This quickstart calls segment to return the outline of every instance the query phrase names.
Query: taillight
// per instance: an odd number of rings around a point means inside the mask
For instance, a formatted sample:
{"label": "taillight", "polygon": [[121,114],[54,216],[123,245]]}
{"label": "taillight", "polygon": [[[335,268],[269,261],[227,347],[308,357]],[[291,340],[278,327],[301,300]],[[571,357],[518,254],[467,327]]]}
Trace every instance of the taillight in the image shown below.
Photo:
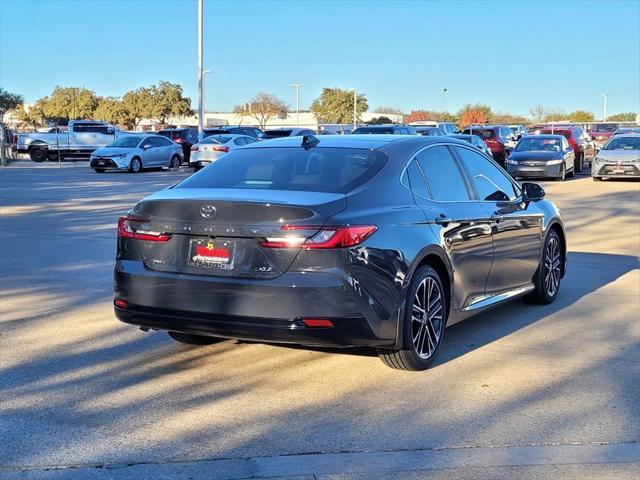
{"label": "taillight", "polygon": [[345,248],[355,246],[361,243],[374,233],[378,227],[372,225],[362,226],[336,226],[322,227],[300,226],[285,225],[280,228],[285,231],[293,232],[307,230],[316,232],[312,236],[308,237],[292,234],[282,237],[268,238],[264,241],[260,242],[261,246],[269,248],[293,248],[316,249],[322,249]]}
{"label": "taillight", "polygon": [[199,149],[199,147],[194,145],[194,147],[193,145],[190,149],[190,151],[195,152],[197,152]]}
{"label": "taillight", "polygon": [[211,148],[215,151],[225,152],[225,153],[229,152],[229,147],[223,146],[214,146]]}
{"label": "taillight", "polygon": [[18,140],[18,136],[17,134],[13,134],[12,141],[13,144],[17,144]]}
{"label": "taillight", "polygon": [[174,138],[174,142],[179,143],[183,143],[185,140],[183,138],[179,137],[175,139]]}
{"label": "taillight", "polygon": [[140,240],[149,241],[164,242],[169,240],[171,236],[167,234],[150,230],[144,228],[147,221],[145,220],[130,217],[120,217],[118,221],[118,236],[121,238],[130,238]]}

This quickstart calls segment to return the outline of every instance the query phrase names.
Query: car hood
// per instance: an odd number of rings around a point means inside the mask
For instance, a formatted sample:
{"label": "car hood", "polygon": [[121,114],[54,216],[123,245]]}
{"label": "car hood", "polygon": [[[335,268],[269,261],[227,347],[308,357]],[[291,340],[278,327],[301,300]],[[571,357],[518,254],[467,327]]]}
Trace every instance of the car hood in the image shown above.
{"label": "car hood", "polygon": [[562,152],[542,151],[534,151],[520,152],[514,151],[508,158],[512,160],[525,161],[546,161],[555,159],[559,159],[563,158]]}
{"label": "car hood", "polygon": [[640,150],[621,150],[600,150],[597,155],[599,158],[612,161],[635,160],[640,160]]}
{"label": "car hood", "polygon": [[106,147],[98,149],[93,152],[93,156],[97,156],[110,157],[124,153],[127,154],[129,153],[134,149],[130,148],[116,148],[118,147],[112,148]]}

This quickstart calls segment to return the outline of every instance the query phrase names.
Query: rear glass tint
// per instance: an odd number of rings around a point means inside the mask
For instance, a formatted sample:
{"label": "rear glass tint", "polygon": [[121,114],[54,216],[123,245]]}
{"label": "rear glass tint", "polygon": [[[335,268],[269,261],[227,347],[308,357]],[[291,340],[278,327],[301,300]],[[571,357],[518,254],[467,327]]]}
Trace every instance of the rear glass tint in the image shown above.
{"label": "rear glass tint", "polygon": [[313,148],[308,150],[298,147],[293,148],[282,147],[278,148],[254,148],[249,150],[239,149],[231,152],[179,184],[176,188],[216,188],[239,189],[258,189],[346,193],[361,185],[375,175],[386,162],[387,156],[381,152],[364,149],[338,148]]}
{"label": "rear glass tint", "polygon": [[269,137],[287,137],[291,135],[292,131],[290,130],[267,130],[269,131],[265,131],[265,135]]}
{"label": "rear glass tint", "polygon": [[378,128],[372,127],[361,127],[354,130],[353,134],[393,134],[394,132],[393,128],[377,127]]}

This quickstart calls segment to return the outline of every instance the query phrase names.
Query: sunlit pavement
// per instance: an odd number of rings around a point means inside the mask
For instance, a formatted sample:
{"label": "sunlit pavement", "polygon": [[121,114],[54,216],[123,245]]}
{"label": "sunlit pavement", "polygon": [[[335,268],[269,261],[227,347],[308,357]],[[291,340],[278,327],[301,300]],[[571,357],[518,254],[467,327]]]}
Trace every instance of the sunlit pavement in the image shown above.
{"label": "sunlit pavement", "polygon": [[163,333],[146,333],[115,320],[111,304],[116,219],[143,196],[186,177],[188,171],[98,175],[81,163],[64,168],[20,162],[0,171],[0,478],[228,478],[269,477],[338,479],[401,478],[639,478],[640,464],[640,182],[594,182],[587,175],[565,182],[542,182],[547,194],[562,210],[569,232],[569,270],[555,304],[535,307],[518,302],[454,326],[446,331],[444,350],[433,368],[420,374],[387,369],[370,350],[321,350],[229,341],[198,348],[178,344]]}

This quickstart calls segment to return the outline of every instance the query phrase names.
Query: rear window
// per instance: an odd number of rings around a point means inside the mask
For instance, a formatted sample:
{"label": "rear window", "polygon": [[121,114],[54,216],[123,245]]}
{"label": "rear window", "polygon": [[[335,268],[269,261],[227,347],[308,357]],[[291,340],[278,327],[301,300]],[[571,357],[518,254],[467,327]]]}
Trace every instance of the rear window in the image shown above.
{"label": "rear window", "polygon": [[222,135],[212,135],[207,137],[207,141],[208,140],[210,139],[216,141],[214,142],[204,142],[204,141],[201,143],[213,143],[217,142],[222,143],[226,143],[231,140],[234,137]]}
{"label": "rear window", "polygon": [[361,185],[375,175],[386,162],[387,156],[381,152],[364,149],[338,148],[314,148],[307,150],[299,147],[279,148],[238,149],[229,153],[179,184],[176,188],[204,188],[257,189],[346,193]]}
{"label": "rear window", "polygon": [[485,129],[479,128],[477,129],[475,128],[471,130],[469,129],[464,130],[463,134],[471,134],[476,135],[480,137],[484,140],[494,138],[496,138],[495,130],[493,129]]}
{"label": "rear window", "polygon": [[569,139],[571,136],[572,131],[553,129],[555,130],[548,129],[544,129],[539,133],[544,134],[551,134],[562,135],[566,138]]}
{"label": "rear window", "polygon": [[291,135],[292,131],[290,130],[267,130],[266,132],[265,130],[265,135],[269,137],[287,137]]}
{"label": "rear window", "polygon": [[594,125],[592,130],[593,132],[606,133],[611,133],[615,131],[618,127],[618,124],[601,124],[599,125]]}
{"label": "rear window", "polygon": [[386,128],[382,127],[384,128],[377,127],[379,128],[367,127],[359,127],[353,131],[353,134],[393,134],[394,132],[393,128],[392,127]]}

